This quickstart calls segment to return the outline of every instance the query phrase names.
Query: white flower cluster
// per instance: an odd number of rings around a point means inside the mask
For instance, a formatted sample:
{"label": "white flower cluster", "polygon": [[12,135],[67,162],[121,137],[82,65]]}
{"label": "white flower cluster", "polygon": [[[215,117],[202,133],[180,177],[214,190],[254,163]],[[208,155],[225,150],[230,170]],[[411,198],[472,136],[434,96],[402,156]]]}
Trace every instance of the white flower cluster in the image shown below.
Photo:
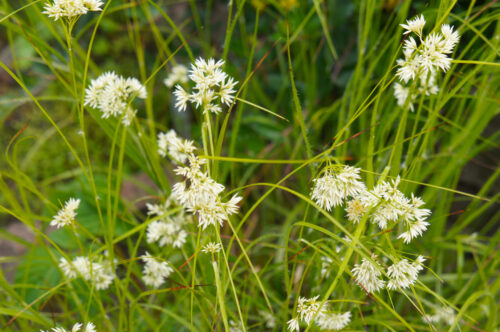
{"label": "white flower cluster", "polygon": [[329,211],[334,207],[342,204],[345,198],[349,196],[355,196],[365,189],[365,185],[360,180],[359,169],[349,166],[347,166],[336,172],[332,168],[328,168],[323,176],[320,177],[313,180],[314,184],[311,197],[320,207]]}
{"label": "white flower cluster", "polygon": [[165,261],[160,261],[151,256],[148,252],[145,252],[145,255],[142,256],[142,259],[145,264],[143,271],[143,279],[146,285],[151,286],[157,288],[162,285],[167,277],[174,271],[172,267]]}
{"label": "white flower cluster", "polygon": [[414,238],[426,231],[429,224],[426,219],[431,214],[431,210],[420,208],[425,204],[420,198],[413,195],[409,199],[397,189],[400,181],[399,177],[391,182],[382,181],[369,191],[364,184],[360,182],[359,169],[347,166],[336,173],[328,169],[325,175],[315,180],[311,197],[320,207],[329,211],[334,206],[341,205],[349,195],[353,198],[346,203],[345,209],[348,220],[357,223],[367,214],[372,223],[377,224],[379,228],[383,230],[387,228],[389,222],[404,221],[406,230],[397,237],[408,243]]}
{"label": "white flower cluster", "polygon": [[190,80],[196,83],[190,94],[179,85],[177,85],[174,94],[176,98],[176,108],[180,111],[185,111],[188,103],[189,102],[202,109],[204,113],[209,112],[218,113],[222,111],[221,104],[230,105],[233,101],[235,92],[234,88],[237,83],[221,69],[224,64],[223,60],[216,61],[213,59],[205,60],[199,57],[192,66],[188,76]]}
{"label": "white flower cluster", "polygon": [[426,259],[422,256],[418,256],[414,263],[409,263],[407,259],[403,259],[396,263],[395,263],[388,268],[387,273],[389,280],[387,284],[387,288],[391,290],[408,288],[409,286],[414,284],[417,280],[418,274],[423,268],[423,263]]}
{"label": "white flower cluster", "polygon": [[219,243],[218,243],[211,242],[206,245],[205,245],[201,251],[205,253],[209,253],[214,254],[218,252],[222,249],[222,245]]}
{"label": "white flower cluster", "polygon": [[185,164],[188,158],[188,155],[193,153],[195,149],[194,142],[190,140],[184,139],[180,137],[176,134],[175,130],[172,129],[165,133],[160,132],[158,135],[158,152],[162,157],[166,157],[167,155],[172,158],[173,161],[177,163]]}
{"label": "white flower cluster", "polygon": [[274,329],[276,326],[276,318],[269,312],[263,310],[259,310],[259,315],[261,316],[265,323],[265,327],[269,329]]}
{"label": "white flower cluster", "polygon": [[300,331],[300,322],[305,322],[308,326],[314,323],[323,330],[341,330],[349,324],[351,319],[351,312],[346,312],[342,314],[330,312],[327,302],[321,304],[321,301],[318,301],[319,295],[313,298],[307,299],[308,298],[299,297],[297,308],[297,316],[288,321],[288,331]]}
{"label": "white flower cluster", "polygon": [[[97,331],[94,324],[90,322],[86,324],[83,330],[81,330],[83,326],[83,324],[81,323],[77,323],[72,327],[71,332],[80,332],[78,331],[85,332],[95,332]],[[47,330],[46,332],[51,332],[49,331],[56,332],[67,332],[67,330],[61,327],[57,327],[55,328],[51,328],[51,330]],[[42,329],[41,332],[44,332]]]}
{"label": "white flower cluster", "polygon": [[454,31],[452,26],[446,24],[442,25],[440,33],[434,32],[424,37],[422,32],[426,21],[422,15],[401,25],[406,30],[403,34],[407,35],[414,33],[418,38],[418,43],[411,35],[406,39],[404,43],[403,51],[405,58],[397,61],[399,68],[396,74],[402,83],[407,84],[410,80],[414,80],[418,79],[419,85],[416,91],[411,91],[410,88],[398,83],[394,85],[394,92],[398,105],[403,107],[405,106],[413,110],[414,107],[412,102],[416,99],[418,95],[426,95],[437,94],[439,89],[436,83],[436,75],[438,71],[446,72],[449,68],[452,60],[449,56],[453,51],[459,40],[459,35],[457,31]]}
{"label": "white flower cluster", "polygon": [[137,97],[143,99],[147,97],[146,89],[137,78],[125,78],[112,72],[106,72],[91,82],[90,86],[85,91],[85,105],[90,107],[97,108],[102,112],[102,118],[116,117],[120,116],[124,126],[129,126],[137,112],[131,105],[133,98]]}
{"label": "white flower cluster", "polygon": [[164,81],[164,83],[168,88],[172,88],[176,83],[179,83],[183,84],[188,82],[188,70],[186,66],[182,65],[175,65],[172,69],[171,73],[170,74]]}
{"label": "white flower cluster", "polygon": [[438,309],[437,309],[433,315],[427,315],[423,317],[423,320],[434,324],[438,324],[442,322],[446,324],[452,326],[456,318],[456,315],[453,309],[449,307],[443,307]]}
{"label": "white flower cluster", "polygon": [[206,160],[202,160],[193,154],[188,155],[189,166],[176,168],[175,173],[184,177],[184,181],[176,183],[173,187],[172,192],[173,197],[185,208],[190,212],[198,215],[199,225],[204,229],[209,225],[215,225],[218,223],[222,226],[224,221],[228,220],[229,216],[238,212],[238,203],[241,201],[242,197],[236,194],[227,202],[222,201],[220,195],[225,189],[223,185],[210,178],[207,172],[201,170],[201,166],[206,163]]}
{"label": "white flower cluster", "polygon": [[[382,274],[382,269],[380,265],[376,262],[375,263],[363,257],[361,265],[356,264],[352,270],[352,272],[355,278],[357,283],[365,289],[368,293],[372,293],[376,292],[385,286],[385,282],[379,278]],[[375,260],[377,256],[373,256],[372,259]]]}
{"label": "white flower cluster", "polygon": [[57,215],[55,215],[49,225],[59,228],[70,224],[74,222],[77,215],[76,211],[78,208],[80,203],[80,199],[70,198],[65,204],[63,208],[58,211]]}
{"label": "white flower cluster", "polygon": [[45,5],[43,13],[54,19],[56,21],[60,18],[67,17],[65,18],[71,19],[76,18],[89,12],[90,11],[102,11],[101,7],[103,4],[103,2],[99,0],[53,0],[52,5],[50,2]]}
{"label": "white flower cluster", "polygon": [[[407,259],[403,259],[388,267],[387,272],[388,279],[387,288],[391,290],[407,288],[415,283],[418,277],[418,273],[423,269],[423,264],[426,259],[422,256],[418,256],[414,263],[409,263]],[[369,293],[374,293],[385,287],[385,281],[380,278],[382,274],[382,268],[376,261],[375,263],[363,258],[361,264],[355,264],[354,268],[351,271],[357,282],[363,289]],[[372,256],[372,260],[376,260],[376,256]]]}
{"label": "white flower cluster", "polygon": [[181,228],[185,222],[185,217],[182,212],[172,217],[168,210],[171,205],[171,199],[167,199],[165,203],[160,205],[147,203],[148,215],[157,216],[159,219],[152,222],[148,225],[147,232],[147,242],[152,243],[157,242],[160,247],[171,245],[176,248],[180,248],[186,242],[187,232]]}
{"label": "white flower cluster", "polygon": [[69,279],[73,279],[79,276],[93,284],[97,290],[107,289],[110,285],[116,276],[112,269],[112,267],[107,257],[100,257],[95,261],[91,261],[88,257],[80,256],[74,259],[70,264],[65,258],[61,258],[59,265],[65,276]]}

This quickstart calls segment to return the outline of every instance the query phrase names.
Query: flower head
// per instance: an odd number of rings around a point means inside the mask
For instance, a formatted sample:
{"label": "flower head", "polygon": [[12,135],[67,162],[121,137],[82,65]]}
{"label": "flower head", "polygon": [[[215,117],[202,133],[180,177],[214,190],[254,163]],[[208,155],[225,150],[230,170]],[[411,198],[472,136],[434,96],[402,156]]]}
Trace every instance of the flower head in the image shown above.
{"label": "flower head", "polygon": [[76,211],[78,208],[80,203],[80,199],[70,198],[65,204],[63,208],[55,215],[49,225],[59,228],[70,224],[74,222],[77,215]]}
{"label": "flower head", "polygon": [[[222,226],[224,221],[228,220],[229,216],[238,212],[239,208],[237,204],[241,201],[242,197],[236,194],[229,201],[225,202],[221,200],[220,195],[225,188],[223,185],[218,183],[209,177],[207,173],[201,170],[201,166],[206,162],[193,155],[188,156],[190,164],[188,167],[179,167],[175,170],[176,174],[184,176],[187,180],[177,183],[173,186],[172,193],[173,197],[188,211],[198,215],[199,225],[204,229],[209,225],[215,225],[218,223]],[[186,182],[189,181],[189,186]]]}
{"label": "flower head", "polygon": [[409,243],[414,237],[421,236],[424,231],[426,231],[429,224],[426,220],[431,213],[431,210],[419,208],[425,204],[420,198],[415,196],[412,194],[411,200],[409,202],[405,207],[403,214],[403,218],[407,230],[399,235],[398,238],[402,238],[405,243]]}
{"label": "flower head", "polygon": [[102,113],[102,118],[116,117],[120,116],[124,126],[129,126],[137,111],[132,108],[130,104],[135,97],[145,99],[147,96],[146,88],[135,78],[127,78],[117,75],[113,72],[108,72],[103,74],[96,79],[91,81],[90,85],[85,91],[85,105],[99,109]]}
{"label": "flower head", "polygon": [[313,180],[314,183],[311,197],[320,207],[330,211],[332,207],[340,205],[346,197],[356,195],[365,189],[364,183],[360,181],[359,173],[360,169],[349,166],[345,166],[339,171],[335,173],[332,169],[327,169],[324,175],[318,178]]}
{"label": "flower head", "polygon": [[163,284],[165,280],[174,270],[170,267],[168,263],[164,261],[160,261],[151,256],[148,252],[144,252],[146,253],[141,257],[145,265],[143,271],[143,279],[146,285],[151,286],[157,288]]}
{"label": "flower head", "polygon": [[183,212],[175,216],[171,216],[168,209],[171,203],[169,198],[164,204],[160,205],[147,203],[146,205],[148,209],[148,215],[152,215],[158,217],[159,219],[152,222],[148,225],[147,232],[147,242],[152,243],[157,242],[160,247],[171,245],[175,248],[180,248],[186,242],[187,232],[182,227],[185,222],[185,218]]}
{"label": "flower head", "polygon": [[[369,293],[373,293],[379,290],[384,287],[385,282],[379,278],[382,274],[380,265],[369,260],[363,257],[361,265],[356,264],[352,271],[357,283],[365,289]],[[373,256],[372,259],[376,259],[376,256]]]}
{"label": "flower head", "polygon": [[422,30],[426,23],[425,19],[423,15],[419,15],[421,16],[418,16],[412,20],[407,20],[406,24],[401,24],[401,25],[405,30],[404,34],[409,34],[413,32],[420,36],[422,35]]}
{"label": "flower head", "polygon": [[224,62],[223,60],[216,61],[212,59],[205,60],[201,58],[197,58],[190,68],[188,78],[195,84],[191,92],[186,91],[178,84],[174,93],[176,100],[175,107],[180,111],[184,111],[188,103],[192,103],[197,107],[201,108],[204,113],[220,113],[222,110],[222,105],[230,105],[234,99],[235,87],[237,83],[234,79],[228,76],[222,69]]}
{"label": "flower head", "polygon": [[172,128],[171,130],[166,133],[158,133],[158,153],[165,158],[168,154],[176,163],[186,163],[189,154],[192,154],[196,149],[193,141],[185,139],[180,138]]}
{"label": "flower head", "polygon": [[76,257],[70,264],[65,258],[61,258],[59,266],[68,279],[73,279],[80,275],[85,280],[93,283],[96,289],[99,290],[107,289],[114,279],[116,277],[112,269],[111,263],[107,257],[99,257],[95,260],[91,260],[87,257],[83,256]]}
{"label": "flower head", "polygon": [[422,15],[402,25],[406,30],[404,34],[415,33],[418,37],[418,42],[414,38],[410,36],[405,40],[403,49],[404,59],[398,59],[397,63],[399,67],[395,75],[405,84],[412,80],[419,80],[419,85],[411,94],[411,100],[407,100],[410,94],[410,89],[396,82],[394,93],[400,107],[407,105],[413,111],[413,106],[412,102],[416,99],[418,95],[424,95],[437,94],[439,88],[436,83],[436,73],[440,71],[446,72],[450,67],[452,59],[449,56],[453,51],[460,38],[458,32],[454,31],[452,26],[446,24],[442,25],[440,32],[433,32],[424,37],[422,31],[425,24],[425,18]]}
{"label": "flower head", "polygon": [[350,323],[351,317],[351,313],[348,311],[344,313],[329,313],[322,316],[318,320],[316,324],[323,330],[336,330],[334,331],[340,330],[346,327]]}
{"label": "flower head", "polygon": [[294,331],[299,332],[300,330],[299,321],[298,317],[295,317],[287,322],[289,332],[290,331]]}
{"label": "flower head", "polygon": [[[80,330],[83,332],[95,332],[97,331],[94,324],[91,322],[90,322],[86,324],[84,329],[82,330],[80,329],[84,326],[83,325],[82,323],[75,323],[72,328],[71,331],[72,332],[79,332]],[[61,327],[57,327],[50,330],[53,332],[67,332],[67,330]],[[50,332],[48,329],[46,332]],[[41,332],[44,332],[42,329]]]}
{"label": "flower head", "polygon": [[422,265],[425,260],[423,256],[418,256],[415,262],[409,263],[407,259],[403,259],[392,265],[388,268],[387,274],[389,278],[389,282],[387,284],[388,289],[394,290],[395,289],[402,289],[407,288],[415,283],[417,279],[419,271],[423,269]]}
{"label": "flower head", "polygon": [[214,254],[218,252],[222,249],[222,245],[219,243],[218,243],[211,242],[206,245],[205,245],[201,251],[205,253],[209,253]]}
{"label": "flower head", "polygon": [[188,82],[188,70],[186,66],[182,65],[177,65],[173,67],[171,72],[168,77],[164,80],[164,84],[168,87],[171,88],[177,83],[179,83],[183,84]]}
{"label": "flower head", "polygon": [[103,2],[98,0],[53,0],[52,4],[51,2],[47,3],[44,8],[45,9],[43,13],[54,19],[56,21],[61,18],[73,19],[85,14],[91,11],[101,11],[102,9]]}

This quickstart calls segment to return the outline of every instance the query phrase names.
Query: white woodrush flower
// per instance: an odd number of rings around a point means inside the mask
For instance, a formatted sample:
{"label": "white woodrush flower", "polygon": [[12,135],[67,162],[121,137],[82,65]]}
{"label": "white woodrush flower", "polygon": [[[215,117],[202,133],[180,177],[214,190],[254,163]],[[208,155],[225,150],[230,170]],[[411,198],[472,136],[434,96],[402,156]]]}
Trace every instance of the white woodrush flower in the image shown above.
{"label": "white woodrush flower", "polygon": [[[407,25],[401,25],[406,29],[405,34],[415,33],[418,37],[418,42],[411,36],[405,41],[403,49],[404,59],[398,59],[397,63],[399,67],[396,74],[400,81],[406,83],[412,80],[419,80],[419,85],[415,91],[412,91],[412,98],[409,102],[410,109],[413,110],[412,102],[419,94],[426,95],[437,94],[439,88],[436,82],[436,73],[440,71],[446,72],[450,67],[452,59],[448,56],[452,53],[460,38],[458,32],[453,30],[452,26],[443,23],[440,32],[433,32],[424,37],[422,34],[422,30],[425,24],[425,20],[422,15],[413,20],[407,21]],[[399,85],[395,87],[395,96],[398,101],[398,105],[403,106],[406,104],[409,93],[409,88]]]}
{"label": "white woodrush flower", "polygon": [[262,317],[265,323],[265,327],[269,329],[272,329],[276,327],[276,318],[270,313],[266,311],[262,310],[260,310],[259,313]]}
{"label": "white woodrush flower", "polygon": [[102,9],[103,2],[98,0],[54,0],[51,2],[53,3],[49,2],[45,5],[43,13],[54,19],[56,21],[61,18],[74,19],[91,11],[101,11]]}
{"label": "white woodrush flower", "polygon": [[407,20],[406,24],[401,24],[401,25],[405,30],[404,34],[409,34],[413,32],[419,36],[423,35],[422,34],[423,27],[424,27],[426,23],[425,19],[423,15],[419,15],[421,16],[418,16],[412,20]]}
{"label": "white woodrush flower", "polygon": [[[382,274],[381,267],[377,262],[373,262],[363,257],[361,265],[356,264],[352,270],[353,275],[355,278],[357,283],[365,289],[369,293],[374,293],[383,288],[385,284],[383,280],[379,278]],[[377,256],[372,256],[372,259],[375,260]]]}
{"label": "white woodrush flower", "polygon": [[145,265],[143,269],[143,276],[142,278],[146,285],[156,288],[160,287],[165,281],[165,280],[174,270],[168,263],[164,261],[160,261],[151,256],[148,252],[144,252],[146,253],[141,257]]}
{"label": "white woodrush flower", "polygon": [[73,279],[80,275],[85,280],[91,282],[97,290],[107,289],[116,276],[112,269],[111,263],[107,257],[99,256],[96,261],[91,261],[88,257],[81,256],[77,257],[70,263],[64,258],[60,259],[59,266],[68,279]]}
{"label": "white woodrush flower", "polygon": [[55,215],[49,225],[59,228],[68,225],[74,222],[77,215],[76,211],[78,208],[80,203],[80,199],[70,198],[65,204],[63,208]]}
{"label": "white woodrush flower", "polygon": [[183,84],[188,82],[188,70],[186,66],[182,65],[175,65],[172,69],[171,73],[168,76],[164,81],[164,83],[167,87],[171,88],[177,83],[179,83]]}
{"label": "white woodrush flower", "polygon": [[232,320],[230,320],[229,323],[229,332],[242,332],[243,330],[241,324],[238,323]]}
{"label": "white woodrush flower", "polygon": [[322,316],[317,320],[316,324],[323,330],[336,330],[334,331],[340,330],[346,327],[350,323],[351,317],[351,313],[348,311],[344,313],[328,313]]}
{"label": "white woodrush flower", "polygon": [[458,31],[454,31],[453,26],[451,26],[447,24],[443,24],[441,27],[441,33],[444,38],[444,44],[442,45],[443,49],[443,52],[447,54],[452,53],[456,45],[459,41],[460,37]]}
{"label": "white woodrush flower", "polygon": [[388,268],[387,273],[389,280],[387,284],[387,288],[391,290],[408,288],[410,285],[414,285],[418,277],[418,273],[423,269],[422,265],[425,260],[423,256],[418,256],[415,262],[409,263],[407,259],[403,259],[395,263]]}
{"label": "white woodrush flower", "polygon": [[183,213],[181,213],[175,216],[171,216],[168,209],[171,205],[171,199],[167,199],[165,203],[160,205],[147,203],[148,215],[158,216],[159,220],[152,221],[148,226],[146,235],[148,244],[157,242],[160,247],[171,245],[175,248],[180,248],[186,241],[187,235],[188,235],[186,231],[182,229],[185,222],[185,217]]}
{"label": "white woodrush flower", "polygon": [[388,223],[397,221],[405,209],[408,200],[397,188],[401,179],[398,177],[391,182],[383,181],[370,190],[362,192],[359,197],[362,203],[370,212],[370,220],[379,226],[379,228],[383,230],[387,228]]}
{"label": "white woodrush flower", "polygon": [[303,297],[299,297],[298,301],[297,310],[298,317],[302,320],[308,325],[312,322],[314,318],[318,319],[324,315],[328,310],[326,302],[321,304],[322,301],[318,301],[319,295],[318,295],[313,298],[308,299]]}
{"label": "white woodrush flower", "polygon": [[[224,221],[228,220],[229,216],[238,212],[239,208],[237,204],[241,201],[242,197],[235,194],[229,201],[225,202],[221,201],[220,195],[225,188],[224,186],[211,179],[206,172],[201,171],[201,165],[205,164],[207,160],[200,160],[197,156],[189,155],[188,157],[190,165],[187,167],[179,167],[174,170],[176,174],[184,176],[186,180],[175,184],[172,189],[172,196],[188,211],[198,215],[199,226],[204,229],[209,225],[215,225],[218,223],[222,226]],[[189,185],[186,184],[189,180]]]}
{"label": "white woodrush flower", "polygon": [[428,315],[423,317],[423,320],[434,324],[438,324],[442,322],[450,326],[455,322],[456,316],[455,312],[452,308],[448,307],[442,307],[438,309],[437,309],[433,315]]}
{"label": "white woodrush flower", "polygon": [[222,249],[222,245],[219,243],[210,242],[204,246],[203,247],[201,251],[205,253],[209,253],[214,254],[218,252]]}
{"label": "white woodrush flower", "polygon": [[158,153],[164,157],[169,156],[177,163],[186,163],[189,154],[192,154],[196,149],[193,141],[181,138],[176,134],[175,130],[171,129],[166,133],[158,133]]}
{"label": "white woodrush flower", "polygon": [[299,325],[302,320],[304,322],[309,326],[314,323],[323,330],[340,330],[349,324],[351,317],[350,311],[342,314],[329,312],[328,303],[326,302],[322,304],[322,301],[318,301],[319,296],[314,296],[316,297],[308,299],[299,296],[297,308],[297,316],[287,322],[289,331],[299,331]]}
{"label": "white woodrush flower", "polygon": [[416,98],[416,94],[411,95],[411,97],[410,101],[406,101],[410,95],[410,89],[398,83],[394,83],[394,95],[396,98],[398,106],[403,107],[407,106],[406,107],[412,111],[414,111],[414,107],[413,102]]}
{"label": "white woodrush flower", "polygon": [[181,228],[181,226],[172,221],[157,220],[148,225],[147,232],[147,243],[153,243],[157,242],[160,247],[171,245],[175,248],[180,248],[186,241],[187,236],[187,232]]}
{"label": "white woodrush flower", "polygon": [[174,96],[176,97],[175,107],[176,107],[178,111],[185,111],[188,103],[190,99],[190,95],[179,85],[176,85],[176,88],[174,92]]}
{"label": "white woodrush flower", "polygon": [[112,72],[106,72],[91,82],[89,86],[85,91],[85,98],[84,105],[99,109],[102,113],[102,118],[117,117],[121,117],[124,126],[129,126],[137,112],[130,104],[133,98],[145,99],[147,96],[146,88],[135,78],[125,78]]}
{"label": "white woodrush flower", "polygon": [[346,203],[346,205],[345,212],[346,210],[348,220],[354,223],[358,223],[363,217],[367,211],[367,208],[363,202],[360,198],[360,196],[356,196],[351,200]]}
{"label": "white woodrush flower", "polygon": [[[85,325],[85,326],[83,330],[81,330],[84,324],[80,323],[75,323],[72,328],[70,332],[80,332],[78,331],[85,332],[97,332],[95,325],[91,322],[90,322]],[[51,332],[49,331],[56,332],[67,332],[67,330],[61,327],[56,327],[46,331],[47,332]],[[41,332],[45,332],[42,329]]]}
{"label": "white woodrush flower", "polygon": [[174,93],[176,100],[175,107],[180,111],[184,111],[189,102],[202,109],[203,113],[213,113],[217,114],[222,111],[221,104],[229,105],[234,101],[235,88],[237,82],[226,74],[222,69],[224,63],[223,59],[216,62],[214,59],[205,60],[199,57],[191,66],[188,77],[195,84],[191,92],[187,92],[178,84]]}
{"label": "white woodrush flower", "polygon": [[312,189],[311,198],[322,208],[329,211],[334,207],[342,204],[344,199],[349,196],[354,196],[356,195],[365,189],[364,183],[360,181],[359,173],[360,169],[349,166],[344,166],[341,170],[334,172],[330,167],[326,170],[324,175],[318,178],[313,180],[314,184]]}
{"label": "white woodrush flower", "polygon": [[234,87],[236,86],[237,82],[232,79],[234,78],[229,78],[226,80],[221,82],[219,94],[220,100],[222,104],[225,104],[229,106],[233,101],[235,92]]}
{"label": "white woodrush flower", "polygon": [[406,232],[401,233],[398,237],[403,239],[405,243],[409,243],[414,238],[422,235],[426,231],[429,224],[426,220],[431,213],[431,211],[427,209],[421,209],[420,207],[425,204],[420,198],[413,195],[413,193],[410,201],[407,205],[402,218],[405,222]]}
{"label": "white woodrush flower", "polygon": [[287,322],[288,330],[290,331],[294,331],[299,332],[300,330],[299,321],[298,317],[295,317]]}

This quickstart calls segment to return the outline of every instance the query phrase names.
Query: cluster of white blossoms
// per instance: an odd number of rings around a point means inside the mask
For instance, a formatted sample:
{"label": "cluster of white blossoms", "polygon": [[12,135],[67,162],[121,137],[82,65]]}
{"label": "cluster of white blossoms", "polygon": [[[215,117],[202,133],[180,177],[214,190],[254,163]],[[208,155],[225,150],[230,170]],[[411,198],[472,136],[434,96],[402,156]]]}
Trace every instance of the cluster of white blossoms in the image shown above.
{"label": "cluster of white blossoms", "polygon": [[120,117],[124,126],[129,126],[137,112],[131,105],[133,99],[136,97],[143,99],[147,97],[146,87],[136,78],[125,78],[112,72],[106,72],[91,82],[90,86],[85,91],[85,105],[99,109],[102,113],[102,118],[116,117]]}
{"label": "cluster of white blossoms", "polygon": [[[361,265],[356,264],[352,270],[353,275],[357,283],[365,289],[368,293],[372,293],[376,292],[385,286],[385,282],[380,277],[382,274],[382,268],[377,262],[373,262],[363,257]],[[372,256],[372,259],[375,260],[377,256]]]}
{"label": "cluster of white blossoms", "polygon": [[222,249],[222,245],[219,243],[209,242],[211,243],[209,243],[203,247],[201,251],[205,253],[209,253],[214,254],[218,252]]}
{"label": "cluster of white blossoms", "polygon": [[[80,332],[78,331],[85,332],[95,332],[97,331],[94,324],[90,322],[85,325],[84,327],[82,323],[77,323],[72,327],[71,332]],[[46,331],[47,332],[51,332],[49,331],[56,332],[67,332],[67,330],[61,327],[56,327]],[[45,332],[42,329],[41,332]],[[82,329],[83,326],[83,331]]]}
{"label": "cluster of white blossoms", "polygon": [[[388,279],[387,284],[387,288],[391,290],[404,289],[415,283],[418,277],[419,272],[423,269],[423,264],[426,259],[422,256],[418,256],[413,263],[409,263],[407,259],[402,259],[387,268],[387,273]],[[377,257],[373,254],[372,259],[374,262],[363,257],[361,264],[356,264],[352,270],[353,275],[357,283],[368,293],[375,293],[386,286],[386,282],[381,278],[382,272],[382,267],[375,261]]]}
{"label": "cluster of white blossoms", "polygon": [[437,72],[441,71],[446,72],[449,68],[452,60],[449,56],[453,51],[460,38],[458,32],[453,30],[452,26],[445,24],[441,26],[440,32],[433,32],[424,37],[423,30],[426,22],[422,15],[412,20],[408,20],[406,24],[401,25],[405,30],[404,35],[416,34],[418,42],[412,36],[408,36],[404,43],[403,50],[405,59],[399,59],[397,63],[399,67],[396,74],[401,83],[407,84],[411,80],[417,80],[418,85],[414,90],[397,82],[394,86],[394,92],[398,105],[402,107],[407,107],[411,110],[415,109],[412,102],[420,95],[426,95],[437,94],[439,89],[436,83],[436,78]]}
{"label": "cluster of white blossoms", "polygon": [[186,66],[182,65],[175,65],[172,69],[171,73],[168,76],[164,81],[164,83],[167,87],[171,88],[177,83],[179,83],[184,84],[188,82],[188,70]]}
{"label": "cluster of white blossoms", "polygon": [[265,327],[269,329],[274,329],[276,326],[276,319],[270,312],[262,310],[259,310],[259,314],[262,318],[265,323]]}
{"label": "cluster of white blossoms", "polygon": [[399,261],[388,267],[387,273],[389,280],[387,284],[387,288],[391,290],[398,289],[402,289],[407,288],[415,283],[418,277],[418,273],[423,269],[423,263],[426,259],[422,256],[418,256],[414,263],[409,263],[407,259],[403,259]]}
{"label": "cluster of white blossoms", "polygon": [[52,4],[51,2],[47,3],[44,8],[45,9],[43,13],[54,19],[56,21],[61,18],[65,18],[72,19],[77,18],[82,15],[86,14],[90,11],[101,11],[102,9],[103,2],[99,0],[53,0]]}
{"label": "cluster of white blossoms", "polygon": [[452,326],[456,318],[456,316],[455,312],[452,308],[448,307],[442,307],[438,309],[437,309],[433,315],[425,315],[423,318],[424,321],[429,322],[433,324],[438,324],[442,322],[446,324]]}
{"label": "cluster of white blossoms", "polygon": [[151,256],[148,252],[144,252],[146,254],[141,257],[145,265],[143,271],[143,280],[146,285],[156,288],[160,287],[164,283],[165,279],[175,270],[165,261],[160,261]]}
{"label": "cluster of white blossoms", "polygon": [[198,216],[199,226],[204,229],[209,225],[214,225],[219,224],[222,226],[224,221],[227,221],[229,216],[238,212],[239,208],[237,204],[241,201],[242,197],[237,194],[233,195],[228,202],[223,202],[220,196],[225,188],[222,184],[218,183],[209,176],[207,172],[201,169],[202,165],[207,161],[200,159],[196,156],[192,154],[188,156],[189,166],[176,168],[175,173],[184,177],[184,181],[176,183],[173,187],[172,192],[173,197],[188,211]]}
{"label": "cluster of white blossoms", "polygon": [[165,133],[160,132],[158,135],[158,153],[163,157],[169,156],[174,162],[183,164],[187,163],[188,155],[193,153],[196,149],[193,141],[181,138],[176,134],[175,130],[172,129]]}
{"label": "cluster of white blossoms", "polygon": [[296,317],[288,321],[288,331],[300,331],[300,323],[303,322],[308,326],[314,323],[323,330],[341,330],[349,324],[351,319],[351,312],[339,313],[334,313],[329,310],[329,306],[327,302],[321,304],[322,301],[318,301],[319,295],[313,298],[307,299],[308,298],[299,297],[298,301]]}
{"label": "cluster of white blossoms", "polygon": [[390,182],[382,181],[370,190],[367,190],[365,184],[360,181],[359,169],[349,166],[335,171],[329,167],[323,176],[314,180],[314,184],[311,196],[320,207],[330,211],[332,207],[342,205],[349,196],[353,198],[346,203],[346,218],[355,224],[367,216],[372,223],[377,224],[381,230],[385,230],[390,222],[394,223],[402,220],[405,225],[405,231],[398,236],[407,243],[427,230],[429,224],[426,220],[431,213],[431,210],[420,208],[425,204],[420,198],[412,195],[410,199],[397,189],[400,181],[399,177]]}
{"label": "cluster of white blossoms", "polygon": [[209,112],[218,113],[222,111],[221,105],[230,105],[233,101],[235,92],[234,88],[237,83],[222,70],[224,63],[223,59],[216,62],[214,59],[205,60],[199,57],[191,67],[188,77],[195,84],[191,92],[186,91],[181,85],[177,85],[174,94],[176,98],[176,108],[180,111],[185,111],[188,103],[189,102],[202,109],[203,113]]}
{"label": "cluster of white blossoms", "polygon": [[50,225],[58,228],[63,227],[70,224],[74,222],[77,215],[76,211],[78,208],[80,203],[80,199],[70,198],[65,204],[63,208],[58,211],[57,215],[55,215],[50,223]]}
{"label": "cluster of white blossoms", "polygon": [[99,257],[94,261],[91,261],[88,257],[80,256],[76,258],[70,263],[65,258],[61,258],[59,265],[65,276],[69,279],[73,279],[80,276],[85,280],[91,282],[97,290],[107,289],[110,285],[116,276],[107,257],[103,256]]}
{"label": "cluster of white blossoms", "polygon": [[344,199],[349,196],[355,196],[365,189],[364,183],[360,181],[359,169],[349,166],[347,166],[336,172],[331,168],[327,168],[324,174],[320,177],[313,180],[314,184],[311,197],[320,207],[329,211],[334,207],[343,204]]}
{"label": "cluster of white blossoms", "polygon": [[160,247],[171,245],[176,248],[180,248],[186,242],[187,234],[183,227],[186,222],[185,214],[182,212],[176,215],[173,215],[168,211],[172,204],[172,200],[168,198],[164,204],[146,204],[148,211],[148,215],[155,216],[159,219],[152,222],[148,225],[146,237],[147,236],[147,243],[153,243],[157,242]]}

